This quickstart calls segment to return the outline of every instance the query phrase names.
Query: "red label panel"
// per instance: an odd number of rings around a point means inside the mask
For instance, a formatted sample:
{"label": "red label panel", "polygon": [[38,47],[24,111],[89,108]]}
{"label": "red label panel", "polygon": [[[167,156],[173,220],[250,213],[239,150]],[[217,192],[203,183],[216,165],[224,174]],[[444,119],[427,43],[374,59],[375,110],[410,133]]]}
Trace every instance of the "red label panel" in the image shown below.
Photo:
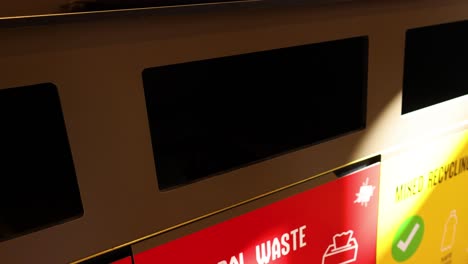
{"label": "red label panel", "polygon": [[292,264],[312,263],[333,264],[356,263],[375,263],[380,164],[376,164],[367,168],[313,189],[293,196],[227,221],[171,242],[135,255],[135,264],[166,263],[247,264],[287,263]]}

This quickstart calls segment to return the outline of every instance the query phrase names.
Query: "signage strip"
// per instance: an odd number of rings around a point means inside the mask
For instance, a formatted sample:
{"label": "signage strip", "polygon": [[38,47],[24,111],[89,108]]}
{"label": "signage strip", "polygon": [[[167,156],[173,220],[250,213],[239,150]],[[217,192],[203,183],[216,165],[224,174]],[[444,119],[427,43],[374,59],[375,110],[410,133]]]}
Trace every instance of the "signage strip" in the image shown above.
{"label": "signage strip", "polygon": [[89,256],[69,263],[72,264],[78,264],[88,260],[121,248],[129,246],[160,235],[178,229],[182,227],[202,220],[210,217],[227,211],[266,197],[274,194],[294,187],[305,183],[336,171],[347,167],[356,163],[362,162],[373,158],[378,155],[373,154],[366,157],[326,171],[322,173],[314,175],[304,179],[284,186],[268,192],[259,195],[234,204],[206,214],[172,226],[131,241],[125,243]]}

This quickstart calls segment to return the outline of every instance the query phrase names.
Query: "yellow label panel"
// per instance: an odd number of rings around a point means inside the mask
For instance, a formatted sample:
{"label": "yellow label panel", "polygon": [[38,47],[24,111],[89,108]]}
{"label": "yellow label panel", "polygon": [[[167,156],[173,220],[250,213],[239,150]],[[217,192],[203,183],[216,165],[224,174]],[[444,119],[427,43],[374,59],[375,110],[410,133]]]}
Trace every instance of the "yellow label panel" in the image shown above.
{"label": "yellow label panel", "polygon": [[406,149],[382,162],[381,170],[381,184],[378,225],[377,250],[377,263],[431,263],[449,264],[468,263],[468,131],[459,133],[425,142],[411,148]]}

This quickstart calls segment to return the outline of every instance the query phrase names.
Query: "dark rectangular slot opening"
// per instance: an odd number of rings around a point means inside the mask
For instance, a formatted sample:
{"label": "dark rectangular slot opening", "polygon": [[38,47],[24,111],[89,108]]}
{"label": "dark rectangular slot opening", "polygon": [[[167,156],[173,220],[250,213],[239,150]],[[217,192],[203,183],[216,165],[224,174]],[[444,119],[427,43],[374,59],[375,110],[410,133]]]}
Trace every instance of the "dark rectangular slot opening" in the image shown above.
{"label": "dark rectangular slot opening", "polygon": [[0,90],[0,184],[1,188],[0,195],[0,241],[9,239],[55,225],[82,215],[83,211],[81,200],[59,98],[56,86],[50,83],[41,84]]}
{"label": "dark rectangular slot opening", "polygon": [[165,7],[183,5],[209,4],[212,3],[224,3],[233,1],[235,0],[137,0],[139,1],[133,0],[74,0],[67,3],[61,6],[61,11],[66,12],[78,12],[101,11],[107,10],[130,9],[135,9],[155,7]]}
{"label": "dark rectangular slot opening", "polygon": [[145,69],[142,74],[159,187],[163,189],[189,183],[202,178],[231,170],[322,142],[365,127],[367,83],[367,59],[368,41],[366,36],[252,53]]}
{"label": "dark rectangular slot opening", "polygon": [[352,173],[370,166],[381,161],[381,155],[377,155],[354,163],[346,166],[342,168],[335,170],[334,173],[337,177],[342,177],[348,175]]}
{"label": "dark rectangular slot opening", "polygon": [[402,99],[402,114],[404,114],[440,103],[468,94],[468,33],[468,21],[458,22],[417,28],[408,30],[406,34],[406,41],[404,67],[404,77]]}
{"label": "dark rectangular slot opening", "polygon": [[133,255],[132,251],[131,246],[125,246],[127,247],[120,248],[98,256],[90,259],[83,262],[80,263],[82,264],[111,264],[130,263],[134,263],[133,259]]}

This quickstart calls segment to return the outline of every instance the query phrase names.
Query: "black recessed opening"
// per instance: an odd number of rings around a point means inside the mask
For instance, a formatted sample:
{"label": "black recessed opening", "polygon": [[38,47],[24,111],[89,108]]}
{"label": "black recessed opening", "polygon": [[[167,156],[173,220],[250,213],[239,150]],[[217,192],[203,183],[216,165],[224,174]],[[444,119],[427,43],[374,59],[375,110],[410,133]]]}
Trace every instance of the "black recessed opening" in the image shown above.
{"label": "black recessed opening", "polygon": [[404,76],[402,100],[402,114],[404,114],[468,94],[468,25],[468,21],[459,22],[425,27],[408,30],[406,34],[406,40],[404,70]]}
{"label": "black recessed opening", "polygon": [[342,177],[348,175],[352,173],[370,166],[381,161],[381,155],[377,155],[366,159],[361,161],[359,161],[336,170],[334,172],[337,177]]}
{"label": "black recessed opening", "polygon": [[54,225],[79,216],[83,214],[82,205],[73,163],[57,89],[52,83],[41,84],[0,90],[0,205],[0,241],[8,239]]}
{"label": "black recessed opening", "polygon": [[131,0],[111,0],[113,1],[105,0],[77,0],[73,1],[69,1],[65,4],[61,6],[62,12],[76,12],[99,11],[107,10],[126,9],[142,8],[157,7],[164,7],[182,5],[209,4],[212,3],[221,3],[235,1],[233,0],[137,0],[139,1]]}
{"label": "black recessed opening", "polygon": [[109,252],[104,254],[85,261],[80,263],[83,264],[108,264],[117,263],[120,261],[125,260],[125,263],[127,259],[133,263],[134,263],[132,250],[130,246],[126,247],[120,248]]}
{"label": "black recessed opening", "polygon": [[232,56],[145,69],[142,74],[159,187],[163,189],[189,183],[208,176],[234,169],[278,155],[309,146],[365,127],[367,83],[367,36]]}

